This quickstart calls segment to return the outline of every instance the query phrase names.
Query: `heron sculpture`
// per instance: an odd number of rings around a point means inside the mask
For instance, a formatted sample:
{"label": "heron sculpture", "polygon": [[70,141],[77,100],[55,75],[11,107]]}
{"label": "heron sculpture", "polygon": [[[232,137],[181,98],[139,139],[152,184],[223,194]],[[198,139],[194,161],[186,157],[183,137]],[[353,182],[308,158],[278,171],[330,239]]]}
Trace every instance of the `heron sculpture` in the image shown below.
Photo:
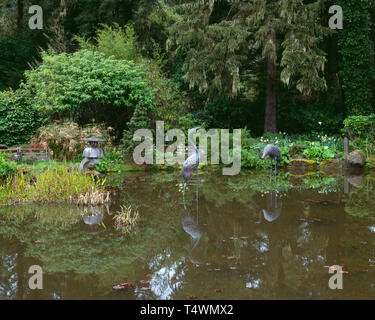
{"label": "heron sculpture", "polygon": [[267,156],[269,156],[271,164],[270,172],[272,173],[273,160],[276,160],[275,170],[275,174],[276,176],[277,166],[279,164],[280,164],[282,158],[281,157],[281,151],[276,146],[269,144],[264,148],[262,156],[261,154],[261,149],[258,147],[254,148],[258,150],[258,154],[260,159],[264,160]]}
{"label": "heron sculpture", "polygon": [[184,180],[184,190],[185,190],[187,182],[190,180],[195,170],[198,178],[199,153],[199,149],[196,146],[192,139],[193,134],[195,134],[197,130],[201,128],[202,127],[195,127],[197,128],[190,129],[188,133],[188,144],[193,147],[193,153],[185,160],[183,164],[181,173]]}

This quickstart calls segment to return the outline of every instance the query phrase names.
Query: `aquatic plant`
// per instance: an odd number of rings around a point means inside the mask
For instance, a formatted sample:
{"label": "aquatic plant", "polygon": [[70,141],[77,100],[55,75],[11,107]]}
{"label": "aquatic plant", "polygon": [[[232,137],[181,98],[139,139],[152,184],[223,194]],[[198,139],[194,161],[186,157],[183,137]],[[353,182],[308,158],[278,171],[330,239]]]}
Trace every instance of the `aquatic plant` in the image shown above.
{"label": "aquatic plant", "polygon": [[116,212],[118,213],[113,218],[115,223],[114,225],[116,229],[123,229],[125,226],[126,230],[128,227],[132,227],[138,224],[139,220],[139,213],[137,209],[134,210],[134,213],[130,204],[128,207],[124,206],[120,206],[121,210]]}
{"label": "aquatic plant", "polygon": [[94,206],[109,202],[109,192],[105,193],[100,190],[95,190],[93,186],[92,189],[84,194],[85,195],[81,194],[78,199],[77,202],[78,205],[82,204],[83,205],[89,205]]}
{"label": "aquatic plant", "polygon": [[105,181],[98,181],[95,177],[81,173],[77,170],[73,168],[67,168],[63,165],[57,165],[53,167],[48,167],[36,175],[26,175],[21,172],[17,173],[14,177],[7,178],[4,184],[0,188],[0,205],[8,205],[24,203],[41,203],[64,202],[79,204],[85,204],[98,205],[109,201],[109,193],[103,189]]}

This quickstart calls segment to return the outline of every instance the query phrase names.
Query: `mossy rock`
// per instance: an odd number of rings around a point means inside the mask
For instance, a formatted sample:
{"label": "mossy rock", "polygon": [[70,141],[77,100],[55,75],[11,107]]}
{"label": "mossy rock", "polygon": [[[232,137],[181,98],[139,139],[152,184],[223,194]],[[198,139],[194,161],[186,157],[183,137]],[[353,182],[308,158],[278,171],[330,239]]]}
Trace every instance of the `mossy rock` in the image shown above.
{"label": "mossy rock", "polygon": [[365,161],[366,159],[364,152],[361,150],[354,150],[356,151],[360,154],[363,160]]}
{"label": "mossy rock", "polygon": [[294,159],[289,162],[288,166],[297,167],[314,166],[318,163],[314,160],[302,159]]}
{"label": "mossy rock", "polygon": [[366,158],[364,154],[361,150],[355,150],[353,151],[347,155],[345,160],[348,167],[355,168],[362,168],[364,167]]}

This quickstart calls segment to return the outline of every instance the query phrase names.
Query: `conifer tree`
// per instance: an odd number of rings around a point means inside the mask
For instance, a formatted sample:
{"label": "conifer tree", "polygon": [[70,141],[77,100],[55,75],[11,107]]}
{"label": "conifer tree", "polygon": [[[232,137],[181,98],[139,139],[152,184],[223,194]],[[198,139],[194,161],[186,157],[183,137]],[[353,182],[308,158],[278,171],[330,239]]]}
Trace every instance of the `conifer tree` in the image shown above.
{"label": "conifer tree", "polygon": [[128,128],[124,130],[123,135],[121,142],[124,151],[127,156],[131,156],[132,153],[135,147],[140,142],[133,141],[133,137],[136,130],[141,129],[150,129],[150,124],[149,117],[147,109],[144,105],[140,103],[136,107],[133,115],[127,124]]}
{"label": "conifer tree", "polygon": [[[226,1],[228,5],[225,14],[214,22],[212,18],[216,3],[223,2],[219,0],[186,1],[175,10],[181,14],[181,18],[171,27],[170,45],[175,43],[177,51],[181,49],[186,51],[186,57],[184,67],[185,74],[184,78],[192,88],[196,86],[203,92],[207,92],[211,96],[220,91],[225,91],[232,96],[237,95],[239,91],[248,89],[249,78],[256,76],[255,70],[263,61],[266,66],[266,99],[264,132],[270,132],[275,133],[277,129],[276,119],[277,91],[278,82],[297,89],[302,95],[311,95],[314,91],[326,90],[326,82],[323,75],[324,67],[326,60],[325,54],[319,47],[319,43],[329,31],[328,27],[323,26],[320,20],[320,15],[326,0],[309,1],[295,0],[276,1],[272,0],[236,0]],[[257,49],[260,54],[259,59],[254,53]]]}

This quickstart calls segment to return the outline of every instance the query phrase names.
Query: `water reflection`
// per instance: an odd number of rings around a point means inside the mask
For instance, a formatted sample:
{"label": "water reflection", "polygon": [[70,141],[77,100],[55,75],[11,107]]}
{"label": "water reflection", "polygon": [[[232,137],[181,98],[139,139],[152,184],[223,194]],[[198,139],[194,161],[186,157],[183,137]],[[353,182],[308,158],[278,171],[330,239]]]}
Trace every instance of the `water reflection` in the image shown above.
{"label": "water reflection", "polygon": [[190,235],[193,240],[193,244],[188,253],[188,257],[191,262],[195,264],[201,264],[201,262],[193,258],[192,257],[192,253],[195,248],[198,244],[201,238],[202,234],[199,225],[199,196],[198,191],[199,193],[199,187],[197,182],[196,188],[195,211],[195,218],[191,212],[191,209],[187,206],[185,198],[185,192],[183,192],[183,211],[181,219],[183,229],[186,233]]}
{"label": "water reflection", "polygon": [[[185,299],[189,295],[212,299],[303,299],[326,298],[361,299],[375,297],[375,207],[375,178],[369,174],[358,187],[348,182],[350,189],[346,195],[344,176],[330,177],[321,174],[296,176],[279,171],[277,182],[268,183],[268,169],[263,172],[252,172],[231,177],[211,172],[200,177],[204,183],[198,188],[191,184],[183,196],[177,187],[180,173],[129,174],[109,207],[84,208],[59,205],[0,207],[0,299],[77,299],[81,298],[104,299]],[[139,208],[140,220],[136,234],[124,234],[114,229],[112,214],[119,210],[121,204]],[[326,265],[345,264],[344,290],[329,290],[328,285],[329,274]],[[33,264],[41,265],[44,272],[44,290],[36,291],[27,289],[28,267]],[[132,283],[133,287],[113,291],[113,286],[125,282]],[[141,284],[139,280],[149,280],[149,284]]]}
{"label": "water reflection", "polygon": [[262,215],[263,212],[263,218],[269,222],[275,221],[274,220],[278,219],[281,214],[282,210],[282,203],[281,199],[278,198],[278,194],[276,190],[270,190],[266,195],[266,208],[261,210],[259,214],[259,219],[258,223],[261,223]]}
{"label": "water reflection", "polygon": [[109,214],[109,208],[108,204],[104,204],[106,205],[96,206],[84,206],[81,213],[83,222],[87,225],[88,225],[89,231],[86,231],[86,233],[94,235],[98,234],[104,231],[104,226],[103,222],[105,213]]}

